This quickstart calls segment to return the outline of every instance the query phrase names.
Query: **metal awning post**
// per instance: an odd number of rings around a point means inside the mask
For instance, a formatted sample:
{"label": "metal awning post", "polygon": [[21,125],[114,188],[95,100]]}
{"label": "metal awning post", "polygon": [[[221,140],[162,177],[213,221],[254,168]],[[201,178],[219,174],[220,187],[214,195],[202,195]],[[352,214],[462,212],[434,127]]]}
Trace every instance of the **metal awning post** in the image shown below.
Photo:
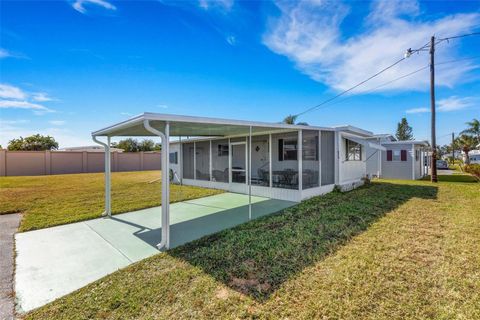
{"label": "metal awning post", "polygon": [[161,175],[162,181],[161,185],[162,197],[161,201],[162,219],[161,217],[162,225],[161,242],[156,246],[160,250],[164,248],[168,249],[170,244],[169,203],[169,122],[166,122],[165,127],[165,133],[162,132],[150,126],[149,120],[144,120],[144,126],[146,130],[160,137],[162,141],[161,160]]}
{"label": "metal awning post", "polygon": [[249,196],[249,220],[253,219],[252,218],[252,214],[251,195],[251,187],[252,167],[252,163],[251,159],[252,149],[252,126],[250,126],[249,129],[249,145],[247,149],[248,149],[248,184],[249,192],[248,190]]}
{"label": "metal awning post", "polygon": [[107,143],[98,140],[96,136],[92,136],[93,141],[103,146],[104,148],[104,153],[105,175],[105,211],[101,215],[104,216],[111,217],[111,164],[110,141],[111,137],[107,137]]}

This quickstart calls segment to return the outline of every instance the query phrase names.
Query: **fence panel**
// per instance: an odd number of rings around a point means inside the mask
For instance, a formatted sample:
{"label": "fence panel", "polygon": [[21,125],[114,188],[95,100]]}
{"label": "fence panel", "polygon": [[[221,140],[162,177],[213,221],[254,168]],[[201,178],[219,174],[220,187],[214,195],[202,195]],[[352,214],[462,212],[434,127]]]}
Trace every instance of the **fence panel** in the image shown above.
{"label": "fence panel", "polygon": [[[56,174],[87,173],[104,172],[104,152],[70,151],[14,151],[0,150],[0,176],[30,176]],[[158,170],[161,168],[160,161],[161,157],[159,152],[139,152],[125,153],[112,152],[111,158],[112,162],[112,171],[127,171]]]}

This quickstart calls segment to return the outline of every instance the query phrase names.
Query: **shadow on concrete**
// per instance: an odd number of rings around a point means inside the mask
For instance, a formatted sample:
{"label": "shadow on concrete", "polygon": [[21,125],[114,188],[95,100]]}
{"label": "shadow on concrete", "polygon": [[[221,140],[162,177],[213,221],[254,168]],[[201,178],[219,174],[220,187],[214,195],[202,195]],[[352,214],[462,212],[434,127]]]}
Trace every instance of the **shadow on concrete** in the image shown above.
{"label": "shadow on concrete", "polygon": [[[229,209],[171,225],[170,228],[170,247],[174,248],[189,242],[220,231],[231,228],[249,221],[249,209],[248,205],[245,205]],[[273,199],[266,199],[252,204],[252,220],[274,213],[296,204],[292,202]],[[117,221],[129,224],[139,228],[139,231],[135,232],[135,236],[155,247],[159,242],[161,238],[161,229],[147,229],[140,225],[113,217],[111,217]]]}

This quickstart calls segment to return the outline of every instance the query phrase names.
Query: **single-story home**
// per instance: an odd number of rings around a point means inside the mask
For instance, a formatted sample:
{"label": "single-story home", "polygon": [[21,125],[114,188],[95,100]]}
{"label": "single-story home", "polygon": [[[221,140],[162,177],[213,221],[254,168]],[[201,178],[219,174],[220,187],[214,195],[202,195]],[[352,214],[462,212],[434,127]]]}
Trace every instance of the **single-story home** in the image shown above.
{"label": "single-story home", "polygon": [[428,142],[412,140],[398,141],[392,135],[384,134],[379,134],[367,139],[385,147],[386,150],[380,151],[367,147],[367,174],[371,177],[379,177],[389,179],[398,179],[413,180],[420,179],[428,174],[429,160],[428,154],[429,146]]}
{"label": "single-story home", "polygon": [[[391,144],[388,148],[376,142],[373,133],[353,126],[325,127],[199,117],[165,114],[145,113],[135,117],[92,133],[93,140],[105,147],[105,215],[111,216],[110,165],[110,138],[121,136],[159,136],[162,140],[161,164],[162,172],[167,173],[162,175],[162,227],[162,239],[158,246],[160,248],[169,247],[169,181],[189,185],[221,189],[238,193],[248,194],[250,199],[252,195],[296,202],[332,191],[336,185],[345,191],[362,185],[367,174],[368,154],[374,150],[382,154],[380,173],[383,169],[390,173],[403,172],[398,178],[404,178],[403,164],[414,171],[407,178],[419,178],[422,172],[417,170],[417,144],[409,142],[409,145]],[[414,162],[408,157],[405,161],[404,149],[416,156]],[[106,137],[106,142],[100,141],[98,137]],[[251,201],[249,200],[249,216],[251,216]],[[383,162],[383,153],[389,158]],[[397,148],[401,154],[398,159]],[[388,162],[395,166],[390,167]]]}

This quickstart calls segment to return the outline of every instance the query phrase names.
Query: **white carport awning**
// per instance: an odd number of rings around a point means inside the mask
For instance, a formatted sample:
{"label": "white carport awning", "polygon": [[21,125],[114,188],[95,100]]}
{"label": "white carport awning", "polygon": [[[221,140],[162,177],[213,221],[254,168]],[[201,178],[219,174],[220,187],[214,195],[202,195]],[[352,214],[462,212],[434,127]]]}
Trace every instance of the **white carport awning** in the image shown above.
{"label": "white carport awning", "polygon": [[345,138],[365,146],[382,151],[386,151],[386,148],[378,144],[362,139],[348,135],[349,136],[345,136]]}

